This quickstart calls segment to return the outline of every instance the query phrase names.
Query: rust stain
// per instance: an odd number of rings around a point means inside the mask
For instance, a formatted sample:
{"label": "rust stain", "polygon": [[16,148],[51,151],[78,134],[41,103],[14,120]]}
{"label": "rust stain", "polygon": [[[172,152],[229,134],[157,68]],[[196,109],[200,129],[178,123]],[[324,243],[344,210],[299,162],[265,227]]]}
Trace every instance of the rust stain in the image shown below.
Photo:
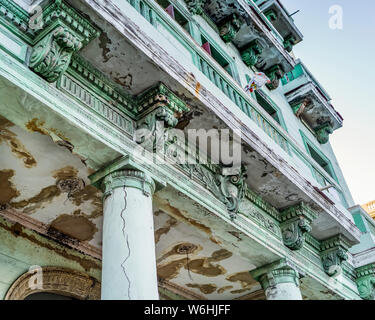
{"label": "rust stain", "polygon": [[195,88],[195,92],[196,96],[199,96],[199,93],[201,88],[201,84],[198,82],[197,81]]}
{"label": "rust stain", "polygon": [[26,125],[25,125],[27,129],[33,132],[37,132],[43,135],[48,135],[48,131],[45,129],[43,127],[45,123],[45,122],[36,118],[33,118],[33,119],[26,123]]}
{"label": "rust stain", "polygon": [[169,250],[159,258],[157,260],[158,263],[174,255],[179,255],[179,256],[183,255],[186,256],[187,254],[191,256],[192,255],[196,254],[203,249],[200,245],[196,245],[191,243],[182,242],[184,243],[179,243],[175,245]]}
{"label": "rust stain", "polygon": [[0,143],[4,142],[10,147],[11,151],[15,156],[23,161],[25,167],[30,168],[34,167],[38,164],[35,159],[31,154],[19,140],[16,134],[7,128],[14,126],[14,124],[3,117],[0,116]]}
{"label": "rust stain", "polygon": [[[185,257],[172,261],[160,266],[158,264],[158,275],[159,279],[169,280],[177,277],[181,269],[183,268],[192,272],[198,274],[208,277],[214,277],[228,273],[220,264],[213,264],[213,262],[218,262],[226,259],[233,255],[232,253],[224,249],[219,250],[214,252],[210,257],[206,257],[191,259],[191,254],[196,254],[202,247],[189,243],[183,243],[174,246],[171,250],[164,254],[162,258],[158,259],[158,263],[166,258],[176,254],[185,255]],[[187,252],[184,248],[190,248],[191,252]]]}
{"label": "rust stain", "polygon": [[19,197],[20,193],[14,186],[12,182],[10,181],[12,177],[13,177],[15,173],[14,170],[0,170],[0,205],[2,206],[6,205],[14,198]]}
{"label": "rust stain", "polygon": [[91,185],[86,185],[85,188],[71,195],[71,199],[75,205],[79,206],[80,205],[84,202],[89,201],[91,201],[91,203],[95,208],[90,215],[86,215],[86,217],[90,219],[94,219],[102,215],[103,213],[103,205],[101,195],[102,195],[100,190]]}
{"label": "rust stain", "polygon": [[158,243],[160,239],[160,238],[163,234],[167,234],[170,230],[171,228],[177,224],[177,220],[171,217],[170,218],[163,227],[155,231],[155,242]]}
{"label": "rust stain", "polygon": [[218,289],[217,292],[219,294],[225,293],[224,292],[229,290],[233,288],[233,286],[225,286],[223,287]]}
{"label": "rust stain", "polygon": [[80,241],[87,241],[92,240],[95,234],[98,230],[94,223],[93,223],[85,217],[81,215],[74,215],[62,214],[55,219],[50,225],[50,229],[51,228],[71,237]]}
{"label": "rust stain", "polygon": [[42,189],[38,194],[28,199],[10,203],[11,206],[16,209],[24,209],[23,212],[27,214],[33,213],[36,209],[42,208],[44,203],[51,203],[54,198],[58,197],[61,193],[59,189],[56,185],[52,185]]}
{"label": "rust stain", "polygon": [[33,118],[32,120],[28,121],[25,125],[25,126],[29,131],[33,132],[37,132],[43,135],[46,135],[51,136],[50,133],[51,132],[57,136],[61,139],[67,142],[71,141],[70,140],[70,139],[66,137],[66,136],[56,129],[54,128],[47,128],[49,129],[44,128],[45,122],[44,120],[41,120],[37,118]]}
{"label": "rust stain", "polygon": [[62,180],[72,178],[76,178],[78,173],[78,170],[75,168],[71,166],[66,166],[66,167],[56,170],[52,172],[53,174],[52,176],[57,180]]}
{"label": "rust stain", "polygon": [[227,280],[231,282],[239,282],[241,285],[243,291],[239,292],[239,290],[235,290],[230,292],[233,293],[241,293],[246,291],[250,289],[255,285],[258,283],[251,277],[251,276],[249,271],[243,271],[245,272],[236,273],[228,276],[226,279]]}
{"label": "rust stain", "polygon": [[196,288],[200,290],[203,294],[211,294],[216,291],[217,287],[215,284],[186,284],[186,286],[192,288]]}
{"label": "rust stain", "polygon": [[101,270],[101,262],[93,258],[92,259],[80,257],[71,253],[67,252],[67,248],[65,248],[58,244],[54,245],[45,241],[46,240],[42,241],[37,235],[28,234],[27,229],[22,226],[18,223],[13,224],[10,226],[2,220],[0,218],[0,227],[5,230],[10,232],[16,237],[21,237],[37,245],[45,248],[52,251],[61,256],[69,260],[74,261],[80,265],[87,273],[90,269],[94,269]]}
{"label": "rust stain", "polygon": [[[178,208],[174,207],[170,204],[168,200],[160,199],[158,201],[160,209],[163,209],[163,211],[167,212],[177,218],[179,218],[183,221],[201,230],[207,234],[212,242],[216,244],[221,244],[221,242],[214,237],[210,228],[191,218],[185,216]],[[184,213],[186,213],[187,214],[188,213],[184,211]]]}

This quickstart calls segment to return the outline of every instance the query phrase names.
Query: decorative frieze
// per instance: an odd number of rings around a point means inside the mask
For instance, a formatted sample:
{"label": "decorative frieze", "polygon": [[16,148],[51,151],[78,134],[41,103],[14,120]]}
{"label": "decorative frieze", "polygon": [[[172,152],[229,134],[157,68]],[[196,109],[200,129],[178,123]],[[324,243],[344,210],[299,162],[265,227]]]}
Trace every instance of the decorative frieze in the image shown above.
{"label": "decorative frieze", "polygon": [[348,240],[342,235],[338,235],[329,239],[328,239],[321,242],[321,252],[320,254],[324,271],[331,277],[336,276],[342,273],[342,262],[348,259],[348,255],[347,253],[350,246]]}
{"label": "decorative frieze", "polygon": [[315,128],[314,129],[317,139],[320,144],[326,144],[329,140],[329,135],[333,133],[333,129],[331,123],[329,122],[326,123],[321,125]]}
{"label": "decorative frieze", "polygon": [[218,26],[220,35],[224,42],[227,43],[231,42],[235,37],[237,33],[240,29],[241,28],[241,24],[236,14],[232,14],[220,22]]}
{"label": "decorative frieze", "polygon": [[277,89],[279,85],[280,81],[280,80],[284,75],[285,73],[281,65],[277,64],[279,65],[274,65],[274,66],[266,70],[265,73],[267,75],[271,82],[270,84],[267,84],[267,87],[271,90]]}
{"label": "decorative frieze", "polygon": [[256,65],[258,62],[259,58],[263,51],[263,49],[259,41],[260,40],[253,40],[249,45],[242,49],[241,50],[241,55],[242,59],[246,65],[250,67]]}
{"label": "decorative frieze", "polygon": [[68,6],[62,1],[56,1],[44,9],[42,14],[43,18],[43,22],[42,27],[37,36],[35,45],[31,56],[29,65],[32,70],[44,78],[49,82],[55,82],[67,69],[70,63],[73,53],[78,51],[90,41],[99,35],[99,31],[91,23],[72,8]]}
{"label": "decorative frieze", "polygon": [[361,298],[365,300],[375,300],[375,264],[371,262],[371,264],[360,267],[356,269],[357,277],[356,281],[359,293]]}
{"label": "decorative frieze", "polygon": [[303,203],[301,203],[296,206],[290,207],[281,211],[280,216],[282,221],[280,227],[282,232],[283,242],[289,249],[294,250],[298,250],[302,248],[304,244],[305,240],[305,234],[311,231],[311,223],[316,217],[316,213]]}

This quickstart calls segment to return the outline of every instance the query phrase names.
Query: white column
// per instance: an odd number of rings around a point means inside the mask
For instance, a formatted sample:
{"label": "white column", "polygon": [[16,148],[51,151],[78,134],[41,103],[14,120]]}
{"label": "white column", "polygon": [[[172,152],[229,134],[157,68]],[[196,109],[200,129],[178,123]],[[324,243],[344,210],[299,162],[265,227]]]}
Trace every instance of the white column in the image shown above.
{"label": "white column", "polygon": [[154,231],[152,204],[152,195],[155,186],[153,180],[149,178],[142,172],[135,170],[121,170],[109,174],[104,179],[102,183],[104,194],[104,213],[102,259],[102,291],[101,299],[106,300],[155,300],[159,299],[156,266]]}
{"label": "white column", "polygon": [[251,272],[252,276],[258,281],[259,281],[265,293],[267,300],[302,300],[302,297],[299,285],[299,274],[294,268],[289,265],[284,261],[280,261],[275,263],[262,267]]}

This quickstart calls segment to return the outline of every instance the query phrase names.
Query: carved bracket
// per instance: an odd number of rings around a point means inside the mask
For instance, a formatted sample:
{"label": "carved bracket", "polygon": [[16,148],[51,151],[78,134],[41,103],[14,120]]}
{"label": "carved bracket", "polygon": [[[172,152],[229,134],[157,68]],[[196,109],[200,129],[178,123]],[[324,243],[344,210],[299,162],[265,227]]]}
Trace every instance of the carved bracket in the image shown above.
{"label": "carved bracket", "polygon": [[280,81],[280,80],[284,75],[285,74],[284,70],[281,65],[277,64],[279,65],[274,65],[274,66],[266,70],[265,73],[267,75],[271,82],[270,84],[267,84],[267,87],[271,90],[277,89],[279,85]]}
{"label": "carved bracket", "polygon": [[315,134],[316,132],[317,139],[320,144],[326,144],[329,140],[329,135],[333,133],[333,129],[331,123],[329,122],[326,123],[316,128],[314,128]]}
{"label": "carved bracket", "polygon": [[324,271],[331,277],[338,276],[342,271],[342,262],[348,260],[348,255],[347,253],[350,246],[348,242],[342,235],[339,235],[326,240],[321,243],[321,253],[320,253]]}
{"label": "carved bracket", "polygon": [[246,65],[250,67],[256,65],[258,62],[259,58],[263,51],[263,49],[259,41],[257,40],[253,40],[249,45],[241,50],[241,55],[242,59]]}
{"label": "carved bracket", "polygon": [[140,119],[137,124],[137,129],[135,133],[135,141],[147,150],[150,151],[154,151],[160,147],[164,149],[164,143],[167,141],[168,129],[173,128],[177,125],[179,119],[184,113],[189,111],[189,107],[179,98],[165,86],[161,82],[159,85],[146,91],[136,98],[137,111],[140,112]]}
{"label": "carved bracket", "polygon": [[35,41],[35,45],[31,56],[29,65],[32,70],[40,75],[49,82],[55,82],[66,70],[70,63],[73,53],[78,51],[89,42],[99,35],[99,30],[90,23],[87,19],[80,15],[77,11],[61,1],[56,1],[43,9],[43,22],[41,30],[39,31]]}
{"label": "carved bracket", "polygon": [[280,226],[284,243],[289,249],[294,250],[298,250],[302,248],[304,244],[305,240],[305,234],[311,231],[311,223],[316,217],[316,213],[303,203],[300,203],[299,205],[287,208],[281,212],[281,220],[282,222]]}
{"label": "carved bracket", "polygon": [[296,38],[292,35],[290,35],[286,37],[285,38],[283,42],[284,48],[285,48],[287,52],[291,52],[296,41]]}
{"label": "carved bracket", "polygon": [[207,1],[208,0],[185,0],[186,3],[188,8],[191,13],[192,14],[201,15],[204,11],[204,6]]}
{"label": "carved bracket", "polygon": [[375,264],[373,263],[368,265],[360,267],[356,269],[357,277],[356,281],[359,293],[361,298],[365,300],[375,300]]}
{"label": "carved bracket", "polygon": [[228,43],[232,41],[235,37],[237,33],[240,29],[241,25],[237,15],[235,14],[234,14],[229,16],[223,20],[219,23],[219,32],[221,37],[225,43]]}

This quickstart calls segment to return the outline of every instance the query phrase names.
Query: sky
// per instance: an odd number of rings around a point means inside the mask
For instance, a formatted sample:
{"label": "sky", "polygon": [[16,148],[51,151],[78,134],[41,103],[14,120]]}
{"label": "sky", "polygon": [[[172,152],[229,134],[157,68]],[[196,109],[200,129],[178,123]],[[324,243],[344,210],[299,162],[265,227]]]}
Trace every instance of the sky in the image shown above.
{"label": "sky", "polygon": [[[293,16],[295,23],[304,36],[304,40],[293,48],[295,55],[300,58],[332,98],[332,103],[335,108],[344,118],[344,126],[333,133],[330,137],[330,141],[356,204],[363,204],[375,199],[375,0],[281,0],[283,4],[290,14],[298,10],[301,10]],[[338,28],[334,29],[330,28],[330,21],[335,23],[338,11],[328,12],[332,6],[340,6],[342,10],[342,30],[339,24],[335,24]]]}

